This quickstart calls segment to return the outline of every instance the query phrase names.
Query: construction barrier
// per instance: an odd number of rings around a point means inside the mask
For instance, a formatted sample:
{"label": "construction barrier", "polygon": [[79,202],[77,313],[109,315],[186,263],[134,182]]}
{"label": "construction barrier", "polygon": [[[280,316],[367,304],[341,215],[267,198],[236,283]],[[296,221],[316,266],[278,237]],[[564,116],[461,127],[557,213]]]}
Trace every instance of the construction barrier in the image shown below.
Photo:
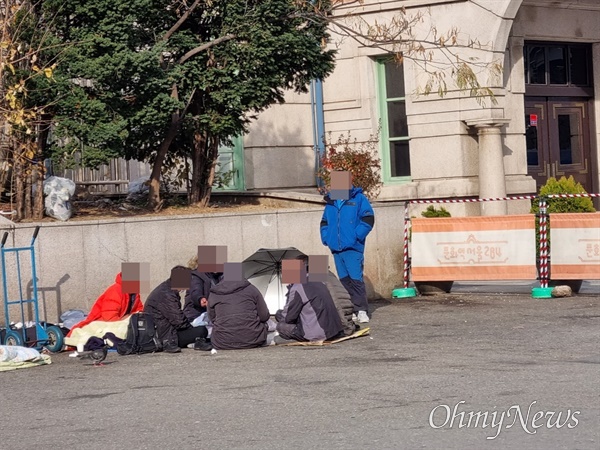
{"label": "construction barrier", "polygon": [[445,280],[511,280],[536,279],[537,273],[535,247],[535,217],[531,215],[510,215],[495,217],[473,217],[424,219],[412,219],[412,248],[416,249],[412,255],[412,281]]}
{"label": "construction barrier", "polygon": [[569,280],[574,279],[598,279],[600,275],[600,214],[577,213],[562,213],[560,214],[550,214],[551,228],[550,232],[551,254],[550,274],[553,279]]}
{"label": "construction barrier", "polygon": [[[551,290],[548,286],[550,271],[553,279],[600,279],[600,214],[578,214],[564,213],[551,215],[551,245],[548,241],[548,226],[547,199],[559,197],[598,197],[600,194],[558,194],[540,198],[539,229],[540,234],[539,251],[536,252],[535,215],[518,215],[446,218],[409,218],[409,208],[410,204],[460,203],[534,199],[538,196],[519,196],[487,199],[417,200],[405,202],[405,215],[403,265],[403,288],[394,290],[392,297],[411,297],[416,295],[416,289],[408,287],[410,277],[415,282],[423,281],[540,280],[540,288],[533,288],[532,295],[537,298],[549,298]],[[549,271],[549,246],[552,245],[552,265]],[[409,262],[409,240],[411,240],[411,256]],[[539,254],[539,268],[537,261],[536,253]]]}

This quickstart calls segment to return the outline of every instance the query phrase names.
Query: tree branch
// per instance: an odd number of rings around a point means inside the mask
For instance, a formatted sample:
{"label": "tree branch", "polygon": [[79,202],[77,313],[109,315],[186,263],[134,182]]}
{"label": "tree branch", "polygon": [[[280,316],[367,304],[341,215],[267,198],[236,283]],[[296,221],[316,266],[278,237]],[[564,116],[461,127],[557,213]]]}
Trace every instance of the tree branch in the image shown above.
{"label": "tree branch", "polygon": [[186,53],[178,60],[177,64],[182,64],[197,54],[223,42],[225,42],[236,38],[238,36],[232,33],[222,36],[214,40],[204,44],[191,50]]}
{"label": "tree branch", "polygon": [[163,37],[161,41],[167,41],[179,28],[188,18],[191,13],[197,7],[201,0],[195,0],[193,4],[190,7],[181,17],[167,32]]}

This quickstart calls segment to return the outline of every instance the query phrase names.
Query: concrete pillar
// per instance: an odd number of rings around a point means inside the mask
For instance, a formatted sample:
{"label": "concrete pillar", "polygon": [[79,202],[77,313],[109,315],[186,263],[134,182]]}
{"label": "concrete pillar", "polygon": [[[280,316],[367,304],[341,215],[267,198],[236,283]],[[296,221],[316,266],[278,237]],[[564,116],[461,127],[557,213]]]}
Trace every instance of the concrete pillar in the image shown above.
{"label": "concrete pillar", "polygon": [[[479,158],[479,198],[502,198],[507,196],[503,154],[502,137],[500,128],[504,125],[509,122],[509,119],[486,119],[480,120],[467,121],[467,125],[477,128],[479,148],[478,154]],[[491,201],[489,202],[481,202],[480,206],[481,216],[507,215],[507,206],[506,201]]]}

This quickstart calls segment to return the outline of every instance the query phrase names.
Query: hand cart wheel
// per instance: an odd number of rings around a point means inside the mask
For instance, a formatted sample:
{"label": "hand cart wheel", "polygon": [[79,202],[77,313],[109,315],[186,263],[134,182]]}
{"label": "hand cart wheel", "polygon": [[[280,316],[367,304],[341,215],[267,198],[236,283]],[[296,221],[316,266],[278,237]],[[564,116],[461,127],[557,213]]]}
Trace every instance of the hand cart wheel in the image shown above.
{"label": "hand cart wheel", "polygon": [[64,338],[63,334],[61,330],[58,326],[50,325],[52,326],[47,326],[46,331],[48,337],[47,342],[44,346],[46,349],[52,353],[56,353],[61,351],[63,347],[64,342]]}
{"label": "hand cart wheel", "polygon": [[5,344],[3,345],[12,346],[23,346],[24,343],[22,335],[20,332],[12,330],[8,331],[7,332],[5,338]]}

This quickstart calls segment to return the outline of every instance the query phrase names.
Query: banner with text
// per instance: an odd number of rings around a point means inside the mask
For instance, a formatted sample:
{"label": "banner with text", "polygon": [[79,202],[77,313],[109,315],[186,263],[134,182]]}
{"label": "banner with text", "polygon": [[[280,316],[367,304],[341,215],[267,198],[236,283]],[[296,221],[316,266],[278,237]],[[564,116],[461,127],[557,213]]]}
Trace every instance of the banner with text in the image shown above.
{"label": "banner with text", "polygon": [[411,218],[412,227],[411,250],[411,273],[413,281],[498,280],[533,280],[537,279],[536,256],[535,215],[522,215],[474,217],[446,218]]}
{"label": "banner with text", "polygon": [[600,213],[558,213],[549,215],[550,225],[550,278],[554,280],[567,279],[600,279]]}

